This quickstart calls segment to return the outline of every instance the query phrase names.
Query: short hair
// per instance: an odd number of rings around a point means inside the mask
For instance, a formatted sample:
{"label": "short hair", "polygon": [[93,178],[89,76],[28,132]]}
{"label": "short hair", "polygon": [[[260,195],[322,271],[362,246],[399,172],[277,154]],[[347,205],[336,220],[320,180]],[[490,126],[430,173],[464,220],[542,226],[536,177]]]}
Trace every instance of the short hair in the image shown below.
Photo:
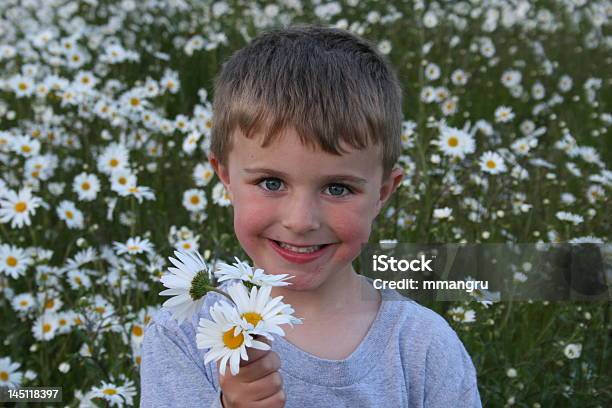
{"label": "short hair", "polygon": [[340,146],[341,141],[356,149],[364,149],[371,144],[382,144],[383,179],[389,175],[401,152],[402,106],[402,90],[393,67],[371,42],[343,29],[313,25],[298,25],[262,32],[247,45],[233,54],[224,64],[215,81],[211,151],[222,164],[226,164],[232,144],[231,135],[238,127],[247,138],[260,131],[264,132],[263,148],[275,140],[279,132],[293,126],[304,145],[317,146],[326,152],[338,155],[346,152]]}

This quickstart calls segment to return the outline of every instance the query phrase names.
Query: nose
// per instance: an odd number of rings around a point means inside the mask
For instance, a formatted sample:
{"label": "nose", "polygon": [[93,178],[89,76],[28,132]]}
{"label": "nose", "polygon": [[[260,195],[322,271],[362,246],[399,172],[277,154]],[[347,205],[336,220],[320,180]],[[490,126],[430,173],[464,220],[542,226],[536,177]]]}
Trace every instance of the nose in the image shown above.
{"label": "nose", "polygon": [[289,198],[285,208],[282,211],[282,225],[287,229],[297,234],[302,234],[319,229],[320,227],[320,212],[318,199],[299,194]]}

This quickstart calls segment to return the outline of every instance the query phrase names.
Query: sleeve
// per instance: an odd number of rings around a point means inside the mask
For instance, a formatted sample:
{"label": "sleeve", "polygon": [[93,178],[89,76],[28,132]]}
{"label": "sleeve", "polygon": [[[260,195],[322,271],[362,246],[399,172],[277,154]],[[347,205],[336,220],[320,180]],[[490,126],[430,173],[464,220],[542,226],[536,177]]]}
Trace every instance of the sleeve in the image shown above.
{"label": "sleeve", "polygon": [[482,406],[477,385],[476,372],[470,356],[452,328],[446,324],[446,330],[433,338],[428,349],[425,367],[425,380],[424,407],[433,408],[481,408]]}
{"label": "sleeve", "polygon": [[175,406],[213,408],[223,408],[220,399],[220,389],[216,390],[203,365],[197,362],[198,356],[193,354],[190,350],[184,334],[180,331],[174,332],[153,321],[146,329],[143,344],[141,369],[140,367],[141,394],[140,407],[150,408]]}

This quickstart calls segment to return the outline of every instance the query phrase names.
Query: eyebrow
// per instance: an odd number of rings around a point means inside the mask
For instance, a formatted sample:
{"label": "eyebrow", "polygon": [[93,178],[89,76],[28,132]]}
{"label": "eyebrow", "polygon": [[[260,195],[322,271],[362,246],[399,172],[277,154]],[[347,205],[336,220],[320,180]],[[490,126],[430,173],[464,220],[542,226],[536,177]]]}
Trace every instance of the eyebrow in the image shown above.
{"label": "eyebrow", "polygon": [[[350,182],[358,184],[367,184],[367,180],[363,178],[351,175],[345,174],[338,174],[336,175],[330,175],[323,177],[323,180],[327,181],[341,181]],[[281,178],[288,178],[287,174],[280,171],[271,169],[263,168],[244,168],[243,171],[248,174],[261,173],[269,174],[270,175]]]}

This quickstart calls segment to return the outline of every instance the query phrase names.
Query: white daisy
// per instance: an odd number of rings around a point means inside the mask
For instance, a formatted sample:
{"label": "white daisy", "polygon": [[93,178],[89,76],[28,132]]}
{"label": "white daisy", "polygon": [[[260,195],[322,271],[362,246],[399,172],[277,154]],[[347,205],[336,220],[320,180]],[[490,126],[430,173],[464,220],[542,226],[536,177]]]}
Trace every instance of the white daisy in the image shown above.
{"label": "white daisy", "polygon": [[465,71],[461,69],[456,69],[451,75],[451,80],[453,84],[457,86],[461,86],[466,85],[467,82],[469,78],[469,76]]}
{"label": "white daisy", "polygon": [[505,172],[507,169],[503,159],[497,152],[487,151],[482,154],[479,162],[481,170],[485,172],[493,175]]}
{"label": "white daisy", "polygon": [[204,187],[209,184],[213,177],[214,173],[211,163],[205,162],[207,163],[200,163],[196,165],[193,171],[192,176],[194,181],[196,185],[200,187]]}
{"label": "white daisy", "polygon": [[31,293],[26,292],[15,296],[11,301],[11,305],[15,311],[21,314],[26,314],[35,308],[35,300]]}
{"label": "white daisy", "polygon": [[8,83],[10,87],[18,98],[27,97],[33,94],[35,89],[35,85],[32,79],[26,76],[16,75],[11,78]]}
{"label": "white daisy", "polygon": [[591,204],[595,204],[598,200],[602,200],[605,199],[605,191],[601,186],[597,185],[592,185],[588,188],[586,196],[587,195],[588,200]]}
{"label": "white daisy", "polygon": [[460,306],[459,307],[451,308],[447,313],[451,315],[452,319],[457,322],[466,323],[470,323],[476,321],[476,312],[473,310],[466,310]]}
{"label": "white daisy", "polygon": [[580,357],[582,349],[582,344],[577,344],[571,343],[566,345],[563,351],[565,356],[569,359],[575,359]]}
{"label": "white daisy", "polygon": [[271,275],[265,273],[263,269],[251,267],[248,263],[241,261],[236,257],[235,258],[236,262],[232,265],[222,262],[216,265],[216,268],[214,273],[220,283],[221,282],[233,279],[237,279],[249,284],[259,286],[284,286],[292,284],[284,281],[293,278],[287,274]]}
{"label": "white daisy", "polygon": [[201,308],[204,295],[210,290],[215,289],[211,284],[212,276],[206,263],[198,252],[187,252],[175,251],[174,254],[179,259],[168,258],[175,267],[168,267],[168,273],[164,274],[160,280],[167,289],[161,292],[160,295],[165,296],[174,296],[164,302],[163,307],[171,311],[174,318],[180,323]]}
{"label": "white daisy", "polygon": [[46,292],[39,292],[36,297],[37,297],[37,303],[42,306],[45,313],[54,313],[58,311],[63,306],[63,302],[60,297],[60,295],[57,291],[53,290],[49,290]]}
{"label": "white daisy", "polygon": [[503,106],[499,106],[495,111],[495,118],[496,122],[497,122],[505,123],[510,121],[516,116],[513,112],[511,107]]}
{"label": "white daisy", "polygon": [[183,206],[190,212],[198,212],[204,210],[207,204],[207,200],[204,191],[199,189],[189,189],[184,192],[182,202]]}
{"label": "white daisy", "polygon": [[71,229],[80,229],[84,228],[83,214],[80,210],[76,208],[75,204],[71,201],[63,200],[56,209],[57,214],[59,218],[66,222],[66,225]]}
{"label": "white daisy", "polygon": [[0,244],[0,272],[15,279],[20,276],[24,276],[28,266],[34,262],[25,250],[9,244]]}
{"label": "white daisy", "polygon": [[562,221],[567,221],[573,223],[574,225],[578,225],[584,221],[583,217],[579,215],[564,211],[558,211],[556,214],[557,219],[561,220]]}
{"label": "white daisy", "polygon": [[133,406],[133,398],[136,394],[136,389],[132,381],[128,381],[123,385],[118,385],[108,382],[103,381],[99,387],[93,387],[91,391],[90,398],[99,398],[103,399],[109,403],[111,407],[116,406]]}
{"label": "white daisy", "polygon": [[424,72],[427,79],[431,81],[435,80],[439,78],[441,72],[439,66],[434,63],[429,63],[425,68]]}
{"label": "white daisy", "polygon": [[130,335],[131,333],[131,340],[132,344],[142,344],[142,343],[144,339],[144,333],[145,325],[140,322],[134,322],[131,326]]}
{"label": "white daisy", "polygon": [[594,236],[588,235],[590,236],[577,237],[569,240],[568,242],[571,244],[582,244],[586,243],[597,244],[604,244],[604,241],[600,238]]}
{"label": "white daisy", "polygon": [[73,324],[73,318],[74,312],[69,311],[67,312],[61,312],[57,314],[57,318],[58,332],[60,334],[65,334],[69,333]]}
{"label": "white daisy", "polygon": [[228,360],[229,362],[232,375],[238,374],[240,360],[248,360],[248,355],[245,347],[250,347],[262,350],[269,350],[270,346],[266,343],[255,340],[246,328],[243,320],[235,309],[227,303],[221,303],[219,302],[210,308],[210,313],[212,320],[201,318],[198,325],[196,337],[197,346],[199,349],[210,348],[210,350],[206,353],[204,362],[207,364],[212,361],[220,361],[219,370],[221,375],[225,375]]}
{"label": "white daisy", "polygon": [[30,215],[34,215],[35,209],[43,203],[42,199],[32,196],[30,189],[27,187],[17,193],[11,190],[6,191],[4,195],[0,197],[0,222],[5,223],[11,221],[11,228],[21,228],[24,224],[29,226],[31,224]]}
{"label": "white daisy", "polygon": [[144,186],[133,185],[125,189],[120,189],[119,194],[122,196],[133,195],[139,203],[142,203],[143,199],[150,200],[155,200],[156,198],[155,194],[150,187]]}
{"label": "white daisy", "polygon": [[231,205],[231,199],[224,186],[220,181],[213,187],[212,196],[213,202],[218,205],[223,207]]}
{"label": "white daisy", "polygon": [[41,146],[39,141],[30,137],[26,135],[16,136],[17,137],[12,138],[11,143],[12,150],[18,154],[24,157],[28,158],[36,156],[40,153]]}
{"label": "white daisy", "polygon": [[70,270],[67,275],[69,284],[73,290],[77,290],[86,288],[90,288],[92,284],[91,280],[87,274],[80,270],[76,269],[77,270]]}
{"label": "white daisy", "polygon": [[79,200],[84,201],[92,201],[96,199],[97,194],[100,190],[100,182],[98,178],[95,174],[90,174],[83,172],[75,176],[73,183],[73,191],[77,193]]}
{"label": "white daisy", "polygon": [[115,241],[114,240],[113,245],[118,255],[121,255],[125,253],[132,255],[139,254],[144,252],[151,253],[153,252],[153,244],[147,239],[142,239],[138,236],[134,237],[130,237],[125,244]]}
{"label": "white daisy", "polygon": [[110,175],[114,170],[126,168],[129,163],[129,151],[123,144],[117,143],[113,143],[108,146],[105,149],[98,159],[98,167],[99,171]]}
{"label": "white daisy", "polygon": [[522,79],[522,75],[520,71],[514,70],[507,70],[502,74],[501,81],[504,86],[508,88],[511,88],[515,86],[519,85]]}
{"label": "white daisy", "polygon": [[33,323],[32,330],[34,338],[39,341],[48,341],[54,338],[56,334],[58,327],[57,320],[57,316],[53,313],[44,313],[36,319],[37,320]]}
{"label": "white daisy", "polygon": [[22,365],[16,362],[12,362],[11,357],[4,357],[0,359],[0,387],[7,387],[13,389],[18,388],[21,384],[23,373],[16,370]]}
{"label": "white daisy", "polygon": [[449,218],[452,214],[452,208],[446,207],[442,208],[440,208],[434,209],[433,213],[433,217],[437,219],[444,219]]}
{"label": "white daisy", "polygon": [[475,150],[475,144],[474,137],[468,133],[460,129],[451,127],[443,126],[440,131],[440,136],[438,140],[438,148],[446,155],[463,159],[466,154],[473,153]]}
{"label": "white daisy", "polygon": [[282,336],[286,335],[280,327],[281,324],[288,324],[293,325],[293,322],[302,322],[290,314],[286,314],[286,305],[282,302],[283,296],[271,298],[271,294],[272,286],[267,286],[259,287],[253,286],[250,291],[241,283],[237,283],[228,288],[228,293],[235,305],[237,311],[241,318],[249,324],[249,328],[257,331],[256,334],[260,334],[272,340],[271,332]]}
{"label": "white daisy", "polygon": [[175,248],[176,248],[184,252],[194,251],[198,251],[199,250],[199,246],[198,241],[199,237],[195,237],[195,238],[184,239],[176,241]]}
{"label": "white daisy", "polygon": [[132,171],[126,168],[121,168],[116,170],[111,173],[111,189],[117,193],[125,195],[129,194],[129,190],[137,185],[137,180],[136,175],[133,174]]}
{"label": "white daisy", "polygon": [[516,140],[512,143],[511,148],[517,155],[524,156],[528,154],[531,148],[537,146],[537,139],[531,139],[527,137],[523,137]]}

